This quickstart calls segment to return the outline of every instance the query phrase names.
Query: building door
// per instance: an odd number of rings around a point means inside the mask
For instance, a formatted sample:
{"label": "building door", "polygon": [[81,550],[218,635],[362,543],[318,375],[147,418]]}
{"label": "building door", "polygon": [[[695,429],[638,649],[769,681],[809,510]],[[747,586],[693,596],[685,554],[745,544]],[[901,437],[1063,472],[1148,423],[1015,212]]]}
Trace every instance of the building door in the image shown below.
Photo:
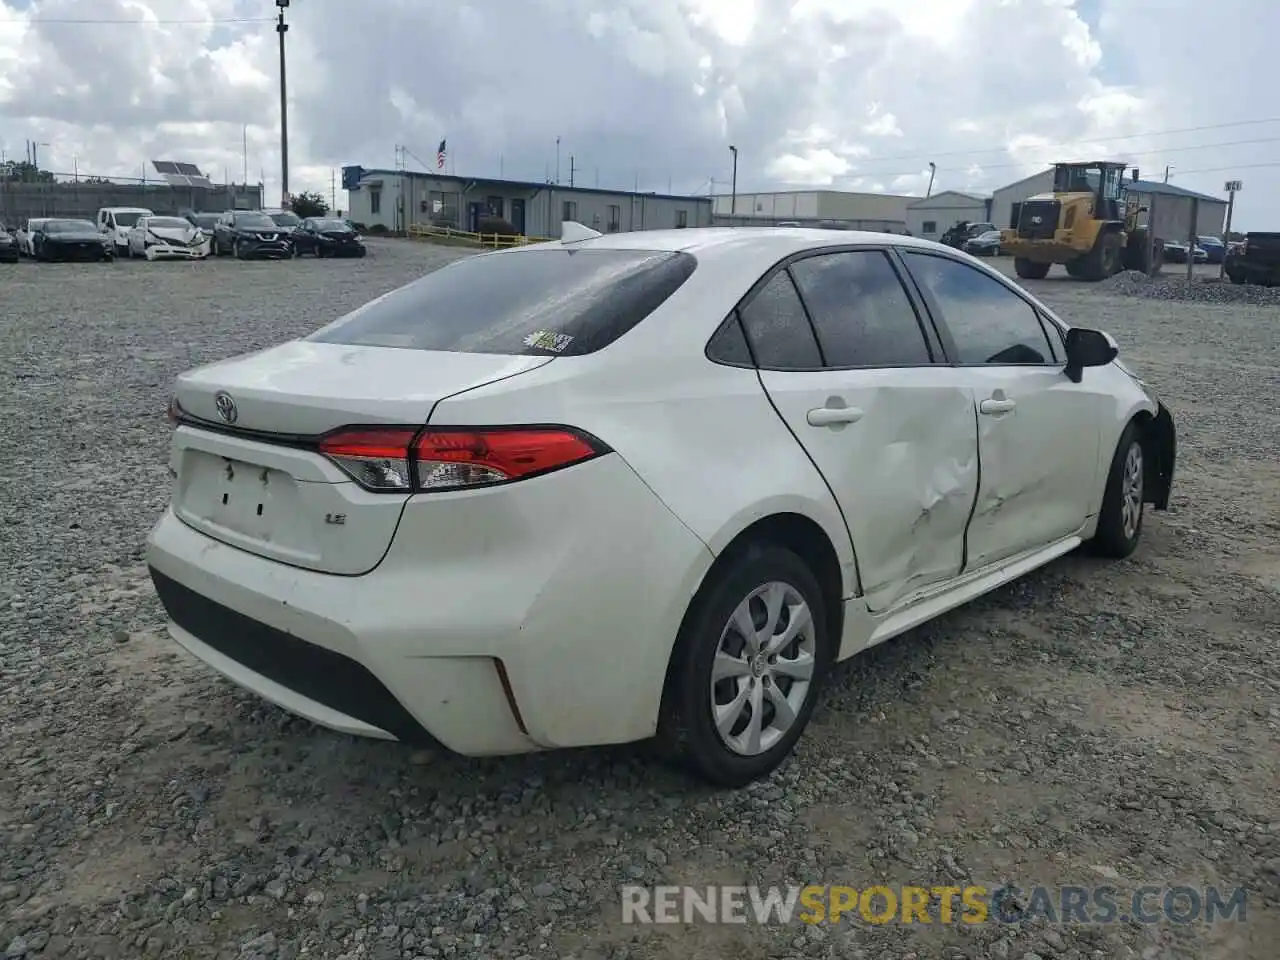
{"label": "building door", "polygon": [[511,222],[517,233],[522,235],[526,234],[525,201],[523,198],[513,198],[511,201]]}
{"label": "building door", "polygon": [[481,202],[469,202],[468,207],[467,231],[474,233],[479,233],[479,222],[481,218],[486,215],[488,208],[487,203]]}

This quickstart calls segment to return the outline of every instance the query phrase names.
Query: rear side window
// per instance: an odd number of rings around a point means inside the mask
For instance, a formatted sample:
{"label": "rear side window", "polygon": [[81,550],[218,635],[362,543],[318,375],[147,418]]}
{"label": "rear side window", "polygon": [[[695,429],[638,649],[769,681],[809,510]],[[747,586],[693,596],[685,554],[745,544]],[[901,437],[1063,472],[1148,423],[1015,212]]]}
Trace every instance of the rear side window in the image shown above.
{"label": "rear side window", "polygon": [[809,257],[792,264],[791,269],[812,319],[828,367],[873,367],[927,365],[932,361],[916,312],[887,256],[881,251],[852,251]]}
{"label": "rear side window", "polygon": [[695,257],[684,252],[552,248],[468,257],[441,268],[362,307],[307,338],[312,341],[348,345],[381,346],[435,351],[547,356],[587,355],[608,345],[646,318],[686,281],[696,267]]}
{"label": "rear side window", "polygon": [[759,368],[779,370],[821,368],[822,358],[805,310],[789,273],[782,269],[774,275],[740,311],[740,317]]}

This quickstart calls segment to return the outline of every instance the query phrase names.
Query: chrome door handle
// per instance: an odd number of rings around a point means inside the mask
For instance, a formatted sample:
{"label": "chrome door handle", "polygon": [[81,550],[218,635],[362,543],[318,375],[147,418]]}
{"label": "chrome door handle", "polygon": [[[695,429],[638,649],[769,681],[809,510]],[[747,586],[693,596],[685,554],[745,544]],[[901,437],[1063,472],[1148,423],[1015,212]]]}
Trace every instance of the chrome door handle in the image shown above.
{"label": "chrome door handle", "polygon": [[807,423],[812,426],[818,427],[854,423],[860,420],[865,415],[861,409],[848,407],[822,407],[809,410],[806,417]]}
{"label": "chrome door handle", "polygon": [[986,399],[981,401],[979,409],[982,414],[989,415],[998,415],[1012,411],[1016,406],[1016,402],[1010,399]]}

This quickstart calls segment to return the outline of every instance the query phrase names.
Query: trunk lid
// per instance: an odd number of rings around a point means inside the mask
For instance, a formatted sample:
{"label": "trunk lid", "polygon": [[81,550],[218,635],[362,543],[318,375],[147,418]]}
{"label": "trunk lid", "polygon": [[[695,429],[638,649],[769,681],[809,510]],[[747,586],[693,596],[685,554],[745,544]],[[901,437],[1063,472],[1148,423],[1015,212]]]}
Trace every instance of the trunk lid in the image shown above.
{"label": "trunk lid", "polygon": [[[171,508],[182,521],[211,537],[254,554],[308,569],[344,575],[364,574],[378,565],[391,542],[408,494],[368,492],[310,446],[306,440],[343,425],[423,425],[437,401],[447,396],[544,366],[551,357],[451,353],[295,341],[257,353],[192,370],[178,379],[174,397],[184,414],[210,425],[183,424],[175,431],[170,465],[175,474]],[[224,399],[222,417],[215,397],[229,396],[234,414]]]}

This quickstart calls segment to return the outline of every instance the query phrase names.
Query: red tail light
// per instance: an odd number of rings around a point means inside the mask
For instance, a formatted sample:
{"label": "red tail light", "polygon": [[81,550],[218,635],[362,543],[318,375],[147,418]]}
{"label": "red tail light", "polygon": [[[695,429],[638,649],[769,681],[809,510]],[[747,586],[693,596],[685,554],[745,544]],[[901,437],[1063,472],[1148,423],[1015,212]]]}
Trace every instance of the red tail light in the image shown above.
{"label": "red tail light", "polygon": [[333,432],[320,441],[319,450],[364,488],[379,492],[430,492],[504,483],[531,477],[595,457],[609,450],[604,444],[571,428],[554,427],[476,428],[347,427]]}

